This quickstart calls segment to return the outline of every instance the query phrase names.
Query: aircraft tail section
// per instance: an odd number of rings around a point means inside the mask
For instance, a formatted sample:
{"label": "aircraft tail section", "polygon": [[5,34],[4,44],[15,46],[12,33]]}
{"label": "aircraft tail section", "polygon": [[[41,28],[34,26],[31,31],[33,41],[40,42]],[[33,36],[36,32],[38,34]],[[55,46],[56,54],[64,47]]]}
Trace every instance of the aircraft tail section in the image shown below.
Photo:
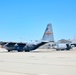
{"label": "aircraft tail section", "polygon": [[42,40],[44,40],[50,42],[54,42],[53,32],[52,27],[52,25],[50,24],[48,24],[44,33]]}

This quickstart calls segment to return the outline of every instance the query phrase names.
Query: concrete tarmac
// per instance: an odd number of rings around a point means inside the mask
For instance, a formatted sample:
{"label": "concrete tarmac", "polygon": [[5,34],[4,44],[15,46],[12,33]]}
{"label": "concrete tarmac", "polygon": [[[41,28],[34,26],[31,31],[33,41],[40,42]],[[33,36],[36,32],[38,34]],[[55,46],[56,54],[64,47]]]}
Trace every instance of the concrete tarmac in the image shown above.
{"label": "concrete tarmac", "polygon": [[0,49],[0,75],[76,75],[76,49],[75,49],[68,51],[59,51],[48,49],[50,50],[46,49],[38,49],[34,51],[30,52],[8,52],[4,49]]}

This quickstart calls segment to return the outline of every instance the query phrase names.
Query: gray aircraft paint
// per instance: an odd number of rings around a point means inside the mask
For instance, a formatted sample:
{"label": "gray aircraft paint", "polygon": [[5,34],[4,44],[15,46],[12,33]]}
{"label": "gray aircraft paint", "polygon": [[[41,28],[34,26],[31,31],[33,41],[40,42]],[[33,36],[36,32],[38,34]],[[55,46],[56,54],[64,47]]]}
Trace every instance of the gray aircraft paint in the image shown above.
{"label": "gray aircraft paint", "polygon": [[10,43],[9,41],[5,46],[5,47],[8,51],[9,52],[13,50],[17,50],[18,52],[22,52],[23,51],[28,52],[34,50],[43,45],[49,42],[54,42],[53,34],[52,25],[50,24],[48,24],[44,33],[42,40],[40,40],[34,43],[18,43],[14,42],[17,44],[13,45],[10,45],[15,43],[13,42]]}
{"label": "gray aircraft paint", "polygon": [[51,24],[48,24],[45,31],[42,39],[45,40],[47,40],[51,42],[54,42],[54,39],[52,26]]}

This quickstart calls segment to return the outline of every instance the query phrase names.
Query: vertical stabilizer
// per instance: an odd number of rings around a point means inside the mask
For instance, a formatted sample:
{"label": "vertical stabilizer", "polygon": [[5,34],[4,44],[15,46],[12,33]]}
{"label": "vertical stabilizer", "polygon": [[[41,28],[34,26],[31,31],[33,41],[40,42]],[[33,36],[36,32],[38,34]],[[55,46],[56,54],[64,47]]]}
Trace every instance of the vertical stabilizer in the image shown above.
{"label": "vertical stabilizer", "polygon": [[42,40],[45,40],[50,42],[54,42],[53,32],[52,27],[52,25],[50,24],[48,24],[44,33]]}

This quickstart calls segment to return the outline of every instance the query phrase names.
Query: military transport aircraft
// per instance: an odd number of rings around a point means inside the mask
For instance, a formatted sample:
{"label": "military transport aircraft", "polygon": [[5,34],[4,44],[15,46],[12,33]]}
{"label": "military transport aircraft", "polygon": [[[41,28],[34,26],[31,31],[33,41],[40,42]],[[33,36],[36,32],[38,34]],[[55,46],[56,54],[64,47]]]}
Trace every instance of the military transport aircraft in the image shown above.
{"label": "military transport aircraft", "polygon": [[2,42],[4,43],[4,47],[7,51],[8,49],[8,52],[15,50],[19,52],[24,52],[22,51],[28,52],[34,50],[43,45],[49,42],[54,42],[53,33],[51,24],[48,24],[45,31],[42,39],[41,40],[34,43],[24,43],[10,42],[4,42],[6,43]]}
{"label": "military transport aircraft", "polygon": [[54,44],[53,47],[55,49],[58,51],[61,50],[68,50],[72,49],[72,48],[71,44],[67,43],[56,43],[58,44]]}

